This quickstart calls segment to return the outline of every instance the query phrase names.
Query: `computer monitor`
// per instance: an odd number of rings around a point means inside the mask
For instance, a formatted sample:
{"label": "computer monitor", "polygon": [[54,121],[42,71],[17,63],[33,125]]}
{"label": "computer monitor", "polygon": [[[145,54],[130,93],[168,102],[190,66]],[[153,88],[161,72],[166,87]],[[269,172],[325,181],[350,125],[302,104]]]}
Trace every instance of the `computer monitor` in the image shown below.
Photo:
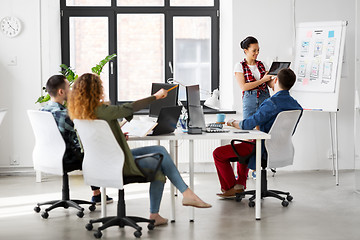
{"label": "computer monitor", "polygon": [[205,120],[202,107],[200,102],[200,98],[199,85],[194,85],[190,86],[186,86],[187,103],[188,117],[188,127],[191,127],[200,128],[205,131],[206,129]]}
{"label": "computer monitor", "polygon": [[[177,106],[178,96],[178,87],[174,88],[176,89],[171,90],[168,94],[166,98],[157,100],[150,104],[150,107],[149,116],[154,117],[158,117],[161,109],[162,107],[166,107]],[[175,84],[161,83],[153,83],[152,86],[151,94],[155,93],[162,88],[166,90],[167,90],[177,85]]]}
{"label": "computer monitor", "polygon": [[188,106],[201,106],[200,100],[199,85],[192,85],[190,86],[186,86],[186,90],[187,102]]}

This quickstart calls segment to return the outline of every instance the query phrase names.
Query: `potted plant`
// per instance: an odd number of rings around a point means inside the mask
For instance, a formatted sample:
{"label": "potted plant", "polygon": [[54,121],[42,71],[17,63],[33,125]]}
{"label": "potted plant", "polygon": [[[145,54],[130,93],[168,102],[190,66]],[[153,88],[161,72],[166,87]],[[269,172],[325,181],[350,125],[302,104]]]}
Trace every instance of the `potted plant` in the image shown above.
{"label": "potted plant", "polygon": [[[72,69],[65,64],[61,64],[60,67],[63,69],[59,72],[62,73],[64,75],[69,82],[70,84],[70,86],[75,82],[78,77],[78,75],[76,75]],[[99,62],[96,66],[91,69],[92,73],[94,73],[100,75],[102,71],[104,66],[110,61],[117,56],[115,55],[117,54],[111,54],[113,55],[109,55]],[[42,103],[46,102],[50,100],[50,95],[48,94],[46,95],[40,96],[35,103]],[[43,89],[45,93],[47,92],[45,87],[43,87]]]}

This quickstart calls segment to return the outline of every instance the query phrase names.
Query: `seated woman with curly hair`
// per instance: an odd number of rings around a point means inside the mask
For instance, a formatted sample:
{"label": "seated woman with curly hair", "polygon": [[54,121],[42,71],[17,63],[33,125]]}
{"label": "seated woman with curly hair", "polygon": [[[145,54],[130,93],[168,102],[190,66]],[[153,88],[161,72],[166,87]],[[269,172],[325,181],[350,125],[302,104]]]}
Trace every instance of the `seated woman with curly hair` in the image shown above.
{"label": "seated woman with curly hair", "polygon": [[123,176],[143,176],[134,161],[134,157],[145,154],[154,153],[159,153],[163,154],[163,160],[161,164],[160,171],[164,174],[155,179],[150,185],[150,219],[155,219],[155,225],[159,225],[166,224],[168,220],[159,215],[159,211],[165,180],[165,174],[175,186],[183,195],[182,205],[187,206],[191,206],[201,208],[209,208],[211,205],[201,200],[185,183],[166,149],[161,146],[152,146],[130,149],[126,140],[127,140],[118,123],[118,118],[124,118],[130,121],[135,112],[147,106],[152,102],[167,96],[167,91],[163,89],[160,90],[153,95],[149,97],[129,103],[120,105],[108,105],[104,104],[104,98],[102,82],[99,76],[95,74],[87,73],[79,77],[74,84],[68,102],[68,108],[71,119],[101,119],[107,121],[118,143],[124,152],[125,160],[123,171]]}

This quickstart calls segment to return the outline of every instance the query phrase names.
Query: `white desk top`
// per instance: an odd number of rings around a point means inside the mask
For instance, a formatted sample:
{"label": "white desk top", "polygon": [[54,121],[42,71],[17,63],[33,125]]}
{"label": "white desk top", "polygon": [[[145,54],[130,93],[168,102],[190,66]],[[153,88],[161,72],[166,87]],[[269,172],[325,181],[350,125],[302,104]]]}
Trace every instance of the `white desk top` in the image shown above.
{"label": "white desk top", "polygon": [[231,127],[230,132],[224,133],[207,133],[203,132],[202,134],[190,134],[182,132],[181,129],[177,129],[174,133],[155,136],[137,137],[130,137],[129,140],[130,141],[165,140],[192,140],[219,139],[223,140],[240,139],[270,139],[270,135],[266,133],[256,130],[245,130],[249,133],[234,133],[237,132],[246,131],[232,128]]}

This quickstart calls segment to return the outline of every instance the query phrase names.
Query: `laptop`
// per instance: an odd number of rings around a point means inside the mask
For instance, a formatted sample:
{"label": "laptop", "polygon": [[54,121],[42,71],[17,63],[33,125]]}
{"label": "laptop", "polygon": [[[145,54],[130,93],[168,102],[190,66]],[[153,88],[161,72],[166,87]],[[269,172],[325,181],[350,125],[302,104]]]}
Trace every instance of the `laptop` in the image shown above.
{"label": "laptop", "polygon": [[172,106],[170,107],[164,107],[160,109],[160,112],[157,121],[158,124],[156,126],[153,130],[152,134],[148,134],[151,136],[155,136],[157,135],[168,134],[174,132],[177,127],[177,123],[181,114],[182,106]]}
{"label": "laptop", "polygon": [[272,62],[272,64],[269,70],[268,75],[277,75],[280,70],[282,69],[289,68],[290,64],[292,63],[290,62]]}

